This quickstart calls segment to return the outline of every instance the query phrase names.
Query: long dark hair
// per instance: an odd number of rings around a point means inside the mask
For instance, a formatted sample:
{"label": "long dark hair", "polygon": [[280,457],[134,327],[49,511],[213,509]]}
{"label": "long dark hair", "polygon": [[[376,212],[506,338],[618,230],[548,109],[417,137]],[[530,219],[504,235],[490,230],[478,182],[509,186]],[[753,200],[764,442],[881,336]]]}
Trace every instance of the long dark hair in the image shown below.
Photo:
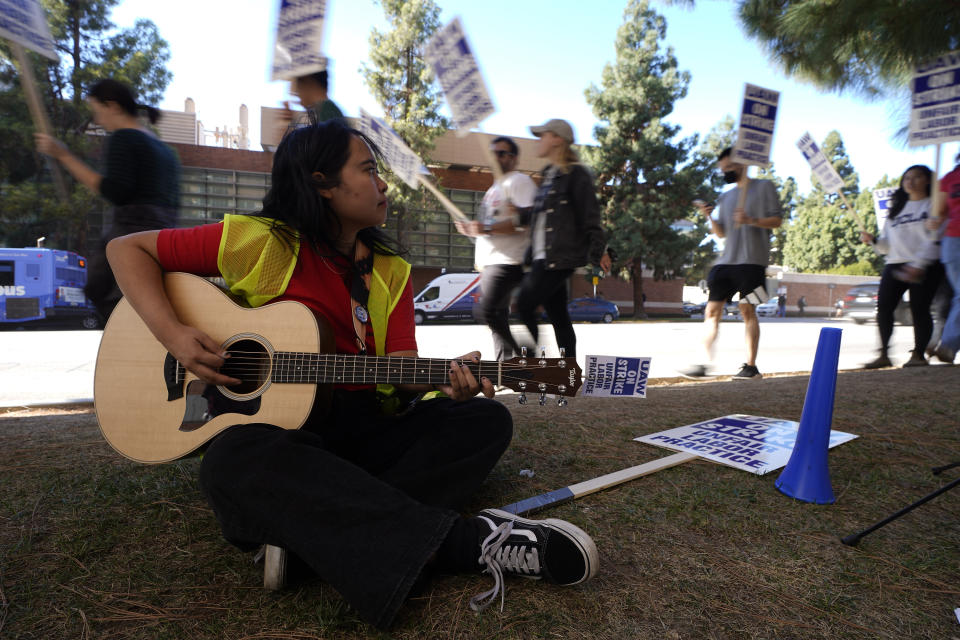
{"label": "long dark hair", "polygon": [[[337,252],[337,242],[342,232],[342,224],[327,200],[317,190],[333,188],[339,184],[342,170],[349,158],[351,140],[355,135],[367,144],[377,159],[381,159],[380,152],[372,142],[360,132],[349,127],[339,119],[335,119],[290,130],[280,143],[274,155],[271,186],[263,201],[262,211],[252,214],[273,219],[272,231],[292,244],[298,237],[308,242],[319,252]],[[397,244],[378,227],[369,227],[358,232],[358,239],[374,252],[389,255],[398,255],[400,250]],[[313,177],[316,172],[323,174],[323,181]],[[354,256],[346,256],[352,261]]]}
{"label": "long dark hair", "polygon": [[136,118],[141,110],[145,112],[151,124],[155,124],[160,119],[160,111],[154,107],[137,103],[131,89],[126,85],[118,81],[109,78],[99,80],[90,87],[87,93],[87,97],[92,97],[104,103],[108,102],[115,102],[125,113]]}
{"label": "long dark hair", "polygon": [[910,196],[903,187],[903,180],[907,172],[915,169],[924,173],[928,181],[926,191],[927,198],[931,194],[932,170],[925,165],[918,165],[909,166],[903,173],[900,180],[898,189],[894,193],[891,198],[891,205],[887,215],[888,219],[893,219],[903,210]]}

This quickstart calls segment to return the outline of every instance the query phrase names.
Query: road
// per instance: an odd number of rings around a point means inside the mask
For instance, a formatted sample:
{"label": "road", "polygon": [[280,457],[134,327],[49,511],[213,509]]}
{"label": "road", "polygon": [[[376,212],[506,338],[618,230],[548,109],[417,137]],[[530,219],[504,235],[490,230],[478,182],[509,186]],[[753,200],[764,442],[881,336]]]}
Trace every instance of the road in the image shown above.
{"label": "road", "polygon": [[[0,331],[0,407],[8,407],[91,401],[95,362],[101,331],[54,331]],[[651,356],[651,378],[676,378],[679,369],[702,361],[702,323],[687,321],[625,322],[609,324],[576,324],[579,360],[583,365],[585,355]],[[807,318],[762,318],[761,323],[761,341],[758,368],[765,373],[810,371],[820,330],[824,326],[843,328],[839,369],[854,369],[875,356],[878,341],[876,324],[857,325],[841,319]],[[464,324],[428,325],[417,328],[421,356],[442,358],[461,355],[472,349],[479,349],[485,358],[490,358],[493,350],[487,327]],[[723,320],[717,344],[715,373],[730,376],[737,372],[745,358],[743,326],[738,319]],[[907,360],[912,343],[912,328],[896,326],[891,346],[891,357],[896,365]],[[549,358],[558,355],[550,326],[541,325],[541,334]],[[518,338],[530,339],[525,330],[513,325]]]}

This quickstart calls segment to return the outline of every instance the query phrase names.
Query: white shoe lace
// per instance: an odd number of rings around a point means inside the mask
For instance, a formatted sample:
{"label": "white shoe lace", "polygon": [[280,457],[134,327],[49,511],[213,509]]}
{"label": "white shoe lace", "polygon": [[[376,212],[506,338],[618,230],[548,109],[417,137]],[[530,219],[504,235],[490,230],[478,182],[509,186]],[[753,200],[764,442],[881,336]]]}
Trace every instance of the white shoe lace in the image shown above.
{"label": "white shoe lace", "polygon": [[485,565],[484,573],[490,573],[494,579],[494,588],[470,598],[470,609],[479,612],[488,607],[494,600],[497,594],[501,595],[501,612],[503,611],[505,590],[503,584],[503,570],[524,575],[538,576],[540,571],[539,555],[536,548],[525,545],[503,545],[513,532],[513,521],[506,521],[493,530],[484,540],[481,547],[480,563]]}

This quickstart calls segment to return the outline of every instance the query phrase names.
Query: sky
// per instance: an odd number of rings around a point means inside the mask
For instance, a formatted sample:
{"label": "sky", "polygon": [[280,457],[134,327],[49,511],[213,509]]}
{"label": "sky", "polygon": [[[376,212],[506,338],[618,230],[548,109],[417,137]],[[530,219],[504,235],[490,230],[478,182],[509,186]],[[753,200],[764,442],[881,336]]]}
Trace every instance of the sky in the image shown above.
{"label": "sky", "polygon": [[[935,147],[907,148],[892,137],[901,124],[894,102],[867,102],[855,96],[822,93],[811,86],[788,78],[773,65],[759,45],[745,36],[735,19],[733,1],[699,0],[693,10],[653,2],[653,7],[667,19],[667,34],[661,45],[672,47],[680,68],[692,74],[688,95],[677,103],[668,121],[681,126],[680,136],[704,135],[726,115],[737,115],[746,82],[781,92],[771,158],[779,176],[794,176],[802,194],[810,190],[810,170],[795,142],[807,131],[820,143],[834,129],[840,132],[863,189],[872,188],[884,174],[896,178],[911,164],[935,165]],[[530,138],[529,126],[560,117],[572,123],[578,142],[592,142],[596,119],[583,95],[589,85],[599,85],[604,65],[615,60],[614,42],[627,0],[592,0],[586,3],[569,0],[438,0],[442,24],[459,16],[479,62],[497,112],[482,121],[480,131]],[[131,26],[138,17],[152,20],[172,50],[168,68],[174,75],[160,108],[182,110],[187,96],[195,100],[198,117],[208,129],[238,126],[241,103],[250,109],[251,149],[259,149],[259,107],[281,105],[284,100],[297,101],[289,95],[287,83],[268,81],[279,0],[123,0],[111,17],[119,27]],[[331,61],[330,96],[348,116],[358,115],[360,107],[378,116],[383,113],[364,84],[360,68],[367,59],[371,28],[388,29],[381,7],[370,0],[328,0],[323,50]],[[951,168],[960,144],[944,144],[941,159],[943,172]]]}

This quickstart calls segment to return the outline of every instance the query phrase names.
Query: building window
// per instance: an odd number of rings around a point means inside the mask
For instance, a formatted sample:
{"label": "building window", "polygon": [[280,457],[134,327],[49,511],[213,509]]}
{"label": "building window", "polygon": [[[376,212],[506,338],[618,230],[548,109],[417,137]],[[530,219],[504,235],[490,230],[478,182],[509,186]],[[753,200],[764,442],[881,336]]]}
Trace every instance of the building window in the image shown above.
{"label": "building window", "polygon": [[[408,251],[407,258],[414,267],[442,267],[454,271],[471,271],[474,267],[474,247],[470,239],[457,232],[447,212],[439,207],[419,213],[420,222],[404,230],[402,241]],[[479,210],[483,196],[483,192],[447,189],[445,194],[469,217],[474,217]],[[397,227],[396,218],[388,218],[385,230],[392,237],[397,238]]]}
{"label": "building window", "polygon": [[192,167],[183,167],[181,181],[181,196],[180,223],[182,227],[217,222],[223,219],[225,213],[247,213],[259,210],[262,206],[262,201],[270,187],[270,173],[261,173],[208,169]]}

